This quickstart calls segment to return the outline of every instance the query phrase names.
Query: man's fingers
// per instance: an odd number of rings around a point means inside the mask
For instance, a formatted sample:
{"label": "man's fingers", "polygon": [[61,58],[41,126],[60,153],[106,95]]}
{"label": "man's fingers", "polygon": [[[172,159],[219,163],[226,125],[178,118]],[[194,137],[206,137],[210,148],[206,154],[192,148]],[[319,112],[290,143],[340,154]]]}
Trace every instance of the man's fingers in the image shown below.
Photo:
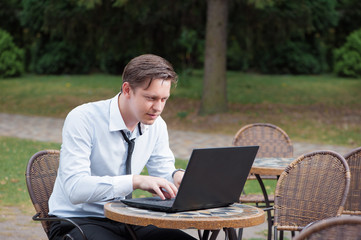
{"label": "man's fingers", "polygon": [[145,190],[151,193],[155,193],[156,194],[163,200],[167,198],[174,198],[177,193],[178,189],[177,188],[174,184],[170,182],[165,179],[156,177],[138,175],[134,175],[133,178],[133,189],[140,189]]}

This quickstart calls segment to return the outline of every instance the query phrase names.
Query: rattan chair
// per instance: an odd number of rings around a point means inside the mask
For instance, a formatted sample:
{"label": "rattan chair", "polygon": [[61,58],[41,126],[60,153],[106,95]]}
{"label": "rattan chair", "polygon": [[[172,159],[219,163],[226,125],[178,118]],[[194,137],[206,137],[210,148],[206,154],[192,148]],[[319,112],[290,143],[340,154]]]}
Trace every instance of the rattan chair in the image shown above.
{"label": "rattan chair", "polygon": [[332,240],[361,240],[361,217],[351,216],[343,216],[341,217],[334,217],[330,218],[317,222],[302,230],[299,235],[298,234],[293,240],[325,240],[323,239]]}
{"label": "rattan chair", "polygon": [[250,124],[243,127],[237,132],[233,140],[233,146],[259,145],[260,148],[257,154],[256,158],[277,157],[293,157],[293,145],[291,141],[286,132],[279,127],[269,123],[253,123],[255,124]]}
{"label": "rattan chair", "polygon": [[351,181],[350,188],[346,201],[344,209],[343,214],[357,215],[361,215],[361,147],[360,147],[353,150],[345,155],[345,158],[350,168],[351,174]]}
{"label": "rattan chair", "polygon": [[[49,209],[48,205],[48,201],[52,192],[54,184],[57,174],[59,163],[59,150],[45,150],[35,153],[30,159],[27,166],[26,173],[26,181],[29,194],[35,209],[36,213],[33,217],[33,221],[40,221],[45,232],[49,237],[49,229],[51,221],[66,221],[74,225],[82,233],[83,239],[87,239],[84,233],[80,227],[70,219],[64,218],[53,217],[48,215]],[[66,235],[63,239],[72,239],[72,236]]]}
{"label": "rattan chair", "polygon": [[[256,158],[278,157],[282,157],[286,158],[293,157],[293,145],[287,133],[279,127],[269,123],[253,123],[255,124],[250,124],[243,127],[235,134],[232,144],[235,146],[239,146],[256,145],[260,146]],[[268,208],[271,207],[274,200],[274,194],[267,194],[269,199],[265,199],[263,194],[247,194],[243,191],[239,200],[243,203],[252,203],[259,207],[264,207]],[[268,239],[272,239],[272,229],[273,221],[271,212],[267,210],[268,232]],[[276,180],[276,176],[261,176],[262,179],[272,179]],[[261,187],[263,187],[262,191],[267,191],[264,187],[261,179],[258,179]],[[247,180],[253,180],[256,176],[250,175]],[[264,206],[259,205],[264,203]]]}
{"label": "rattan chair", "polygon": [[277,239],[277,233],[281,230],[281,240],[283,237],[283,231],[300,231],[309,224],[316,221],[341,215],[343,210],[350,184],[350,180],[351,176],[348,164],[344,158],[336,152],[330,151],[316,151],[299,157],[288,166],[281,175],[277,183],[275,192],[274,213],[274,238]]}
{"label": "rattan chair", "polygon": [[[256,145],[260,146],[256,158],[278,157],[282,157],[286,158],[293,157],[293,145],[289,137],[286,132],[279,127],[269,123],[253,123],[255,124],[250,124],[243,127],[238,131],[234,137],[232,144],[235,146],[239,146]],[[257,205],[260,203],[265,203],[264,195],[242,194],[240,197],[240,201],[243,203],[256,203]],[[275,179],[274,176],[262,176],[262,179]],[[270,194],[269,197],[269,201],[272,202],[274,201],[274,195]],[[249,179],[254,179],[254,176],[250,175]],[[265,207],[269,207],[268,205]]]}

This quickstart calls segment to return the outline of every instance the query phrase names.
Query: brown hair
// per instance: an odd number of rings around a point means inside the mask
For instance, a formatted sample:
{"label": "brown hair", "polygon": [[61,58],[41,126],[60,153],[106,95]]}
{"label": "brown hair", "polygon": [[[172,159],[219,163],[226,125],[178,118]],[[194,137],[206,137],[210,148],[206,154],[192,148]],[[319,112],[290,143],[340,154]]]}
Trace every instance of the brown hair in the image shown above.
{"label": "brown hair", "polygon": [[177,75],[174,70],[172,65],[165,59],[161,57],[155,55],[149,54],[145,54],[134,58],[128,63],[124,69],[122,77],[123,82],[129,82],[130,86],[133,90],[145,84],[146,81],[149,81],[146,88],[149,87],[153,79],[157,79],[170,80],[174,83],[178,82],[177,81]]}

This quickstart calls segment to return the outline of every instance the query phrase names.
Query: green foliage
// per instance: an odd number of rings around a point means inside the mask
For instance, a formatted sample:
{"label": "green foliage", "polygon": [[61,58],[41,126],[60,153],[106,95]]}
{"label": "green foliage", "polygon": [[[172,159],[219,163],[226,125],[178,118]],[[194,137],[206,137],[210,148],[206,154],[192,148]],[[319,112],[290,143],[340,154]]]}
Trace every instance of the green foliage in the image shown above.
{"label": "green foliage", "polygon": [[298,74],[316,74],[321,73],[322,67],[316,56],[312,52],[312,50],[309,45],[303,42],[295,42],[289,41],[285,43],[280,45],[273,49],[269,51],[261,61],[260,65],[263,72],[267,73]]}
{"label": "green foliage", "polygon": [[18,46],[22,47],[21,44],[23,40],[23,30],[20,25],[20,20],[18,16],[19,11],[21,8],[21,0],[1,0],[0,3],[0,29],[2,29],[8,32],[14,39],[15,44]]}
{"label": "green foliage", "polygon": [[359,29],[348,36],[346,43],[342,47],[337,49],[334,51],[335,63],[334,69],[335,73],[341,76],[361,78],[361,29]]}
{"label": "green foliage", "polygon": [[[336,8],[336,0],[306,0],[302,1],[292,0],[276,0],[272,1],[264,0],[250,0],[248,1],[242,1],[232,2],[230,8],[230,20],[229,27],[230,31],[228,58],[228,62],[231,69],[237,69],[279,73],[286,72],[295,72],[304,73],[323,72],[326,67],[329,54],[323,50],[326,46],[329,48],[325,43],[330,33],[329,29],[337,25],[339,14]],[[291,56],[284,56],[287,54],[280,52],[282,48],[291,50]],[[299,52],[303,51],[307,47],[307,53],[302,56],[298,57],[295,51]],[[274,66],[267,66],[269,62],[272,58],[277,58]],[[279,72],[277,71],[285,65],[286,69]],[[303,47],[297,51],[295,47]],[[310,65],[316,63],[315,67]],[[288,64],[289,59],[292,63]],[[263,58],[269,58],[267,61]]]}
{"label": "green foliage", "polygon": [[[87,54],[87,59],[92,62],[92,69],[108,73],[117,74],[121,73],[125,64],[132,58],[142,53],[154,53],[165,57],[176,66],[180,66],[183,62],[184,56],[184,47],[178,39],[182,37],[181,31],[182,27],[197,33],[197,39],[204,39],[203,28],[205,3],[188,0],[176,4],[171,1],[163,1],[151,0],[147,1],[139,0],[132,1],[122,0],[113,1],[109,0],[100,1],[96,0],[87,1],[81,0],[45,0],[41,2],[32,0],[23,0],[23,10],[21,15],[23,26],[27,27],[33,37],[34,42],[42,42],[35,51],[31,51],[31,66],[38,65],[38,59],[44,54],[39,52],[43,47],[55,41],[62,41],[71,46],[75,46],[78,52],[91,52],[91,55]],[[192,52],[192,58],[191,66],[198,66],[203,53]],[[68,56],[74,58],[78,56]]]}
{"label": "green foliage", "polygon": [[227,49],[227,68],[231,70],[248,70],[249,67],[250,57],[247,56],[248,52],[243,49],[240,44],[239,41],[237,41],[236,37],[232,35],[230,38]]}
{"label": "green foliage", "polygon": [[361,16],[361,1],[357,0],[340,0],[337,7],[338,11],[340,14],[340,19],[336,28],[334,29],[335,33],[333,45],[336,47],[338,47],[342,46],[345,42],[348,35],[354,31],[355,31],[360,28]]}
{"label": "green foliage", "polygon": [[[18,45],[26,50],[27,64],[35,68],[43,54],[41,50],[53,42],[62,42],[77,49],[76,54],[87,55],[85,66],[91,65],[91,69],[119,75],[125,65],[132,57],[144,53],[154,53],[165,57],[178,68],[199,68],[203,67],[206,11],[206,1],[186,0],[182,1],[136,0],[21,0],[3,0],[0,4],[0,27],[9,31]],[[312,72],[304,62],[318,61],[316,69],[324,71],[326,63],[332,64],[332,48],[343,45],[347,35],[357,27],[361,16],[361,1],[357,0],[238,0],[229,2],[229,31],[227,57],[229,69],[247,71],[258,71],[263,69],[259,63],[265,55],[272,56],[275,47],[289,41],[308,45],[308,57],[304,56],[299,61],[304,65],[300,72]],[[79,56],[68,55],[75,52],[70,50],[67,57],[75,59]],[[18,25],[20,21],[24,30]],[[323,44],[315,44],[316,40]]]}
{"label": "green foliage", "polygon": [[19,48],[13,43],[13,39],[10,35],[10,34],[5,31],[0,29],[0,77],[12,77],[21,75],[24,71],[24,54],[23,50]]}
{"label": "green foliage", "polygon": [[38,57],[33,64],[33,69],[35,73],[42,74],[49,74],[86,73],[88,72],[91,64],[88,57],[83,52],[79,51],[76,47],[69,44],[63,41],[54,41],[47,44],[43,47],[37,47],[34,51]]}
{"label": "green foliage", "polygon": [[177,40],[177,42],[183,51],[182,57],[183,66],[190,67],[188,68],[193,68],[197,66],[197,63],[203,63],[203,59],[202,57],[204,54],[204,41],[203,36],[199,36],[199,35],[195,29],[193,29],[183,28],[181,32],[180,36]]}

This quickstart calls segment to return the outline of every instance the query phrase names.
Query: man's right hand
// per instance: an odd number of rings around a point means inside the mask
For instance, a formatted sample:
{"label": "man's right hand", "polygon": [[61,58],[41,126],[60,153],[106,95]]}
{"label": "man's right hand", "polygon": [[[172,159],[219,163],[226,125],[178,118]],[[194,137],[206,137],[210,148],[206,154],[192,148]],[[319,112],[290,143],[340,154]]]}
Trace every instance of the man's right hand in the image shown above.
{"label": "man's right hand", "polygon": [[158,195],[162,200],[173,198],[175,198],[176,195],[178,190],[176,186],[172,183],[163,178],[150,176],[142,175],[133,175],[133,189],[139,189],[150,192],[150,193]]}

